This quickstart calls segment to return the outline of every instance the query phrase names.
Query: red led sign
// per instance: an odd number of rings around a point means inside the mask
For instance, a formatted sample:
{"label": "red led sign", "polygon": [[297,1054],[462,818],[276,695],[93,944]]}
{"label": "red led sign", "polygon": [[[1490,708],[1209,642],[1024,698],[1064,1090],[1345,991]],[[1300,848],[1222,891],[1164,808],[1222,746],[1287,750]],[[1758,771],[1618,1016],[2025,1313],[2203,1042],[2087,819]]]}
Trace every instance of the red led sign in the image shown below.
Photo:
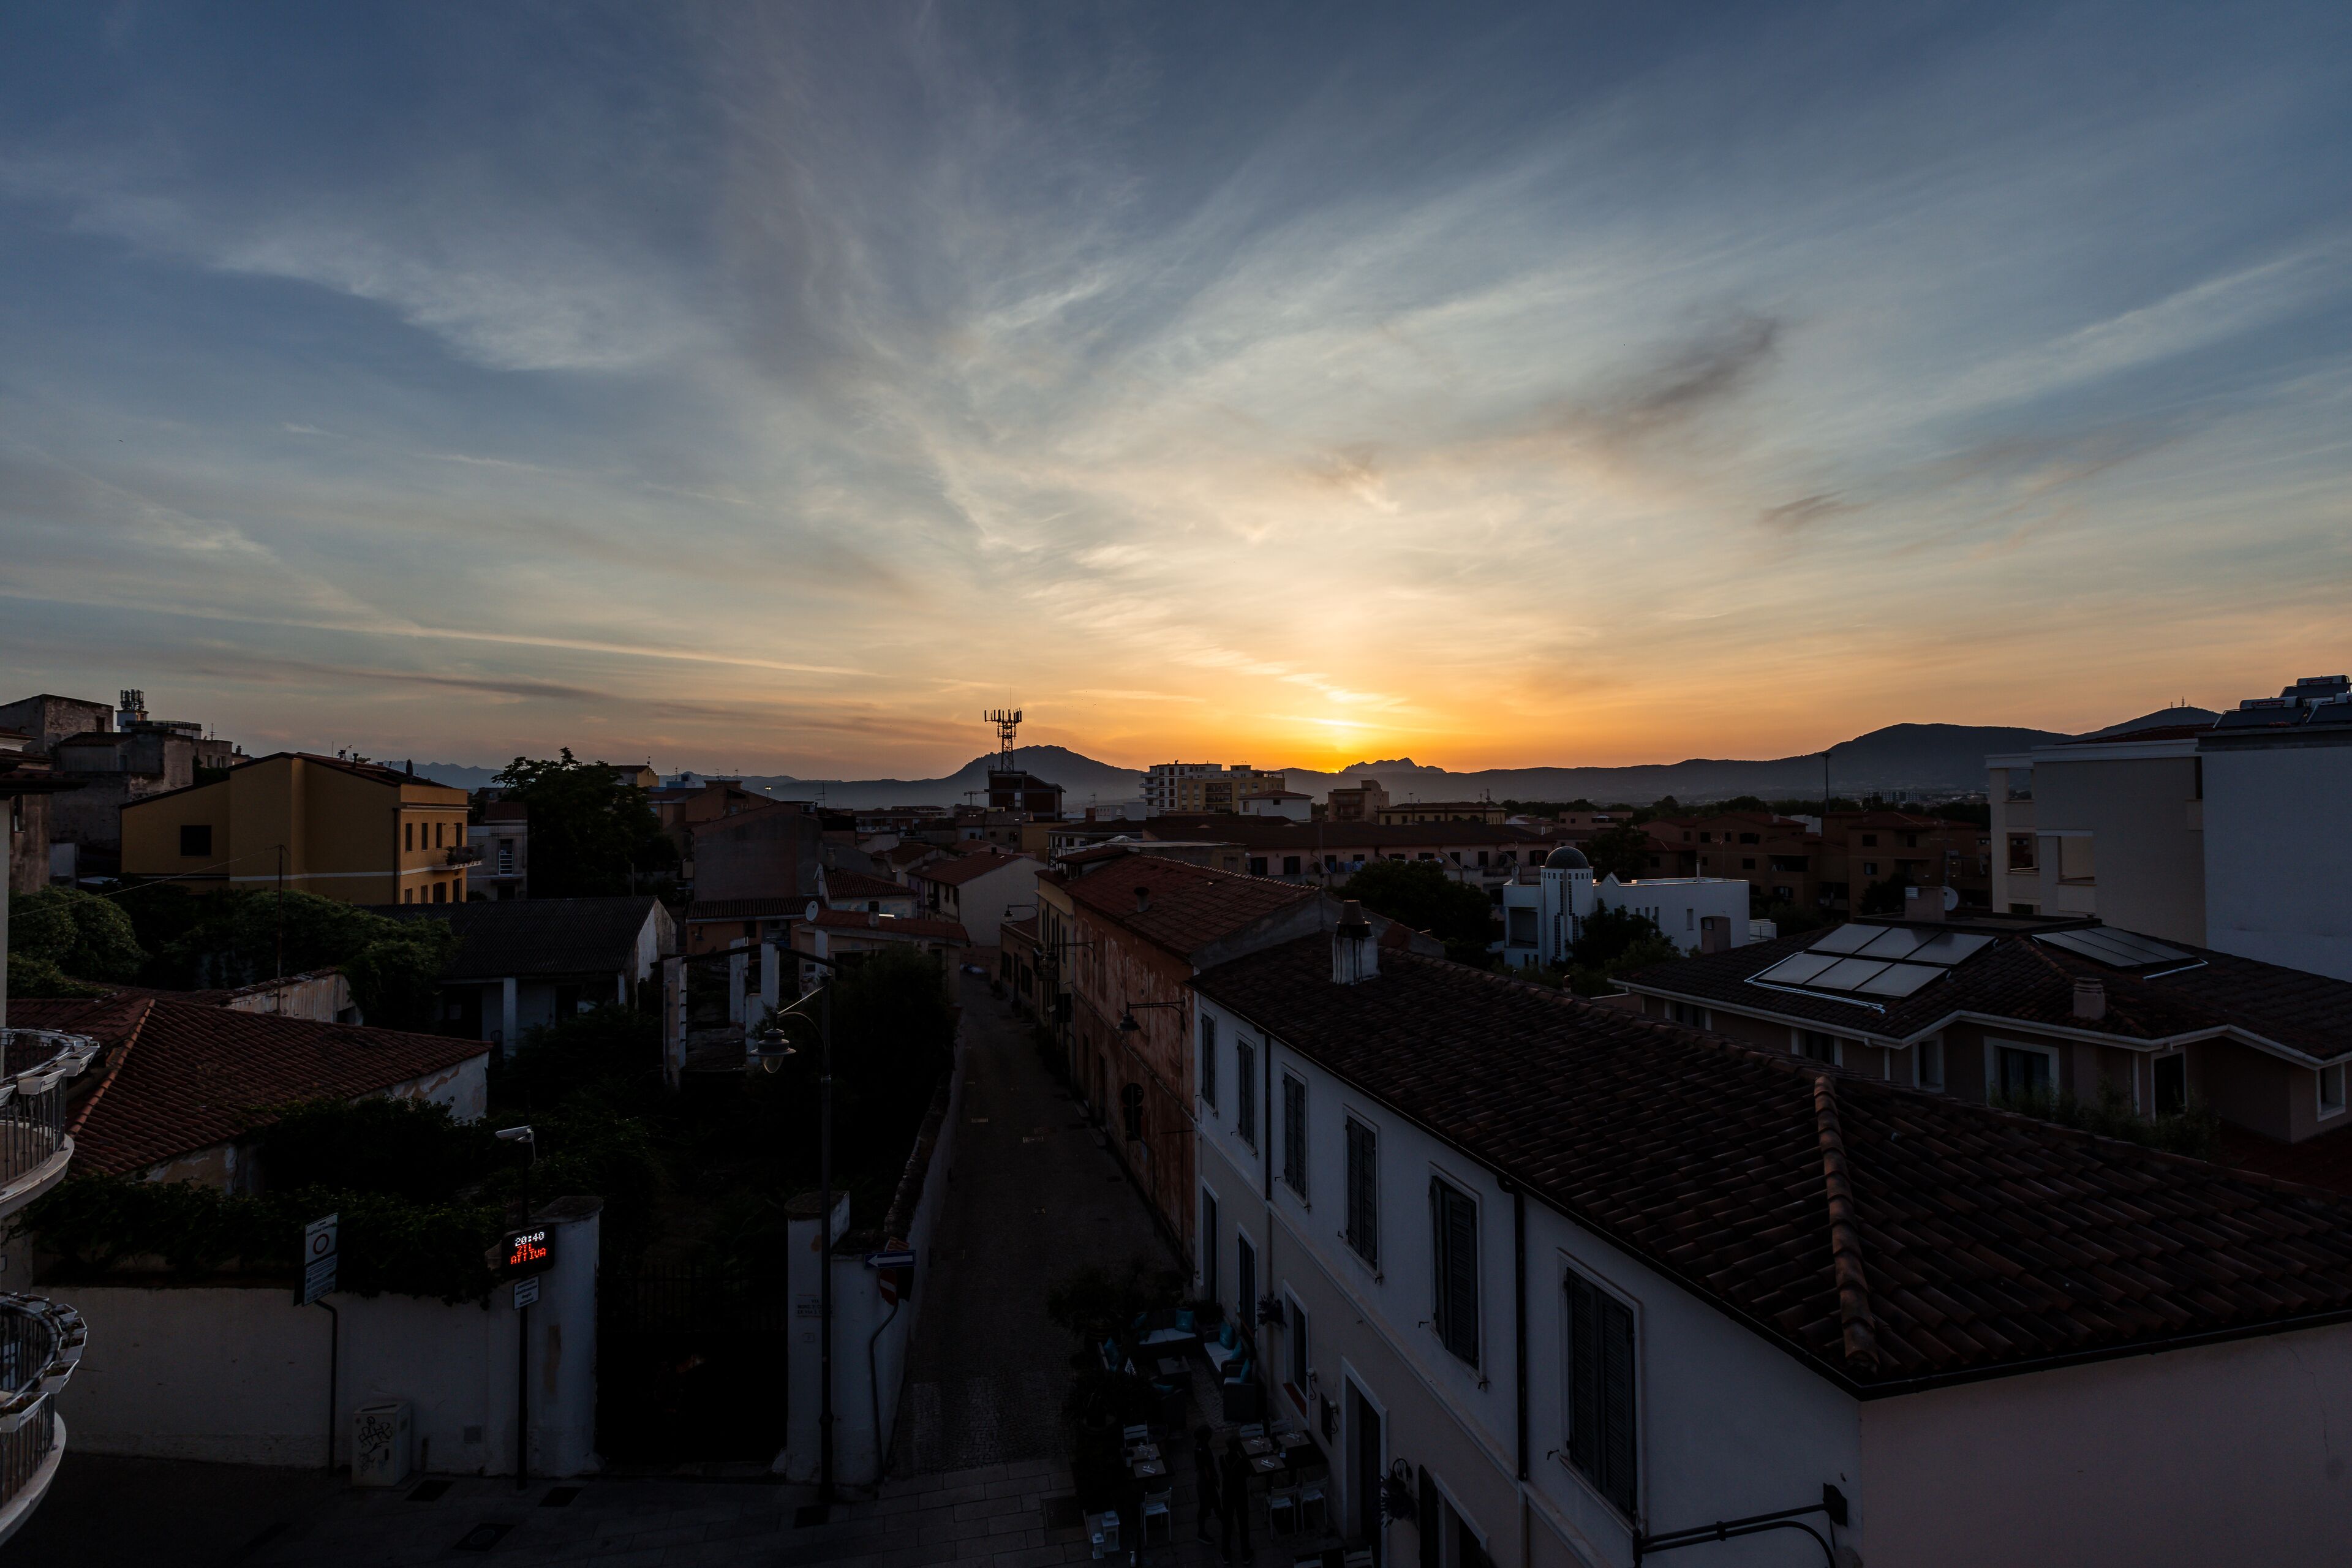
{"label": "red led sign", "polygon": [[502,1247],[498,1272],[502,1279],[516,1279],[545,1272],[554,1265],[551,1231],[545,1226],[507,1232]]}

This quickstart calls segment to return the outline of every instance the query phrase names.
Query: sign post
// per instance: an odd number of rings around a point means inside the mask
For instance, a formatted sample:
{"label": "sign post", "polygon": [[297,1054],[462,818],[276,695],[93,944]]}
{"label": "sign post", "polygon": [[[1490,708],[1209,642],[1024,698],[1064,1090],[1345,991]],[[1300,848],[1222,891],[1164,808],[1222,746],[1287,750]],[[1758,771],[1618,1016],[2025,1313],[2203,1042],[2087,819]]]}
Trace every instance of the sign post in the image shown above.
{"label": "sign post", "polygon": [[506,1232],[495,1263],[499,1280],[513,1282],[512,1300],[518,1321],[518,1384],[516,1454],[518,1491],[527,1486],[528,1468],[529,1308],[541,1298],[541,1276],[555,1266],[556,1255],[551,1227],[529,1226]]}
{"label": "sign post", "polygon": [[302,1279],[297,1292],[297,1306],[316,1304],[330,1313],[331,1321],[327,1468],[333,1470],[339,1411],[340,1312],[323,1298],[337,1289],[338,1281],[339,1239],[339,1211],[307,1224],[302,1239]]}

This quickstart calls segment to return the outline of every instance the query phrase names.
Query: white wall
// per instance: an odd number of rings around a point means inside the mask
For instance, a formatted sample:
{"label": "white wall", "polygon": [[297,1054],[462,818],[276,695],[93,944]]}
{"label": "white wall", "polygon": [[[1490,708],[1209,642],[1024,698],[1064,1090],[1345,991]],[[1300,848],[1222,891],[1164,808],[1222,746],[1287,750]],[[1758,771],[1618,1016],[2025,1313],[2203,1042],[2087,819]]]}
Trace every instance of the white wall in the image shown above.
{"label": "white wall", "polygon": [[2352,744],[2295,747],[2217,748],[2204,753],[2207,946],[2266,962],[2352,981]]}
{"label": "white wall", "polygon": [[[1817,1502],[1825,1480],[1856,1497],[1860,1489],[1859,1435],[1854,1403],[1784,1353],[1533,1200],[1527,1206],[1530,1481],[1517,1483],[1513,1201],[1487,1170],[1205,999],[1197,1000],[1219,1033],[1219,1106],[1197,1101],[1200,1181],[1219,1198],[1218,1294],[1233,1312],[1236,1227],[1258,1247],[1264,1290],[1291,1293],[1307,1307],[1319,1389],[1341,1402],[1344,1372],[1387,1410],[1387,1457],[1428,1468],[1499,1562],[1518,1562],[1522,1501],[1535,1523],[1528,1550],[1536,1563],[1631,1563],[1632,1529],[1555,1457],[1565,1435],[1563,1271],[1571,1262],[1636,1305],[1642,1379],[1637,1423],[1643,1506],[1652,1531]],[[1479,1202],[1482,1363],[1474,1370],[1447,1351],[1430,1326],[1433,1254],[1428,1190],[1436,1173]],[[1279,1139],[1281,1080],[1286,1070],[1307,1085],[1308,1194],[1303,1201],[1285,1184],[1276,1143],[1272,1226],[1262,1196],[1261,1156],[1237,1137],[1233,1045],[1237,1037],[1271,1051],[1275,1135]],[[1381,1222],[1377,1271],[1345,1244],[1345,1118],[1351,1115],[1377,1133]],[[1789,1563],[1790,1542],[1768,1536],[1709,1546],[1709,1561],[1738,1567]],[[1294,1380],[1281,1328],[1262,1329],[1261,1358],[1277,1414],[1297,1417],[1279,1385]],[[1391,1561],[1409,1562],[1419,1548],[1410,1527],[1396,1526],[1388,1544]],[[1345,1432],[1328,1454],[1343,1500],[1349,1480]],[[1261,1138],[1267,1125],[1264,1068],[1259,1074]]]}
{"label": "white wall", "polygon": [[2334,1429],[2352,1406],[2352,1325],[2341,1325],[1960,1386],[1865,1405],[1861,1417],[1873,1510],[1865,1555],[1872,1568],[1987,1568],[2005,1564],[2067,1564],[2071,1568],[2137,1568],[2149,1564],[2321,1564],[2352,1556],[2352,1446]]}
{"label": "white wall", "polygon": [[1032,907],[1035,900],[1034,883],[1044,863],[1026,857],[1016,858],[1011,864],[957,887],[954,907],[948,908],[943,899],[940,913],[962,922],[974,946],[993,946],[999,944],[1002,924],[1008,910],[1015,906]]}
{"label": "white wall", "polygon": [[1640,879],[1621,885],[1613,875],[1600,879],[1594,889],[1596,903],[1601,908],[1630,909],[1650,916],[1668,940],[1686,953],[1700,951],[1702,921],[1718,917],[1726,922],[1726,946],[1748,945],[1750,885],[1742,879],[1704,878]]}
{"label": "white wall", "polygon": [[[58,1291],[89,1323],[90,1351],[58,1400],[79,1451],[276,1466],[315,1467],[326,1462],[331,1315],[318,1307],[295,1307],[286,1288],[147,1288],[104,1286]],[[513,1474],[518,1326],[508,1287],[497,1289],[487,1306],[402,1296],[329,1298],[341,1316],[335,1429],[337,1463],[349,1463],[353,1413],[362,1405],[396,1398],[413,1403],[420,1463],[448,1473]],[[543,1279],[541,1304],[530,1310],[532,1472],[553,1477],[594,1470],[595,1270],[599,1221],[594,1214],[558,1225],[559,1268]]]}

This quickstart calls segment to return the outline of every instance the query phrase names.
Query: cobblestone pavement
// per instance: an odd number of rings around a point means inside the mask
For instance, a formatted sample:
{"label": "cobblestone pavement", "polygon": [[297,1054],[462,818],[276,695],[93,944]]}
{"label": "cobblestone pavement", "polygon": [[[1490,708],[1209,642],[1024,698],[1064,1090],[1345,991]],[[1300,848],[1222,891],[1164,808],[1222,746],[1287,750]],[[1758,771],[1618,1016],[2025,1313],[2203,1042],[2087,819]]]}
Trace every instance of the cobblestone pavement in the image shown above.
{"label": "cobblestone pavement", "polygon": [[1175,1262],[1144,1206],[1075,1100],[1040,1061],[1025,1014],[991,995],[984,980],[963,975],[965,1080],[952,1173],[931,1256],[918,1277],[918,1290],[929,1289],[912,1346],[892,1469],[908,1475],[1057,1456],[1060,1448],[1059,1408],[1069,1377],[1070,1336],[1046,1320],[1044,1298],[1050,1280],[1076,1268],[1142,1256]]}

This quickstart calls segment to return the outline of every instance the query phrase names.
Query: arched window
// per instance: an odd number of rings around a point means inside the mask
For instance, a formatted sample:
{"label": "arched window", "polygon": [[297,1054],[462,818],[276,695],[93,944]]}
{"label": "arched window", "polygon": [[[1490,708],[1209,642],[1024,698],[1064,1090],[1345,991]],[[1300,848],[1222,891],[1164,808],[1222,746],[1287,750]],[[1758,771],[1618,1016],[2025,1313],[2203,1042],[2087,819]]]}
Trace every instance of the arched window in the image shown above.
{"label": "arched window", "polygon": [[1140,1084],[1129,1082],[1121,1090],[1121,1110],[1126,1135],[1129,1140],[1140,1142],[1144,1137],[1144,1091]]}

